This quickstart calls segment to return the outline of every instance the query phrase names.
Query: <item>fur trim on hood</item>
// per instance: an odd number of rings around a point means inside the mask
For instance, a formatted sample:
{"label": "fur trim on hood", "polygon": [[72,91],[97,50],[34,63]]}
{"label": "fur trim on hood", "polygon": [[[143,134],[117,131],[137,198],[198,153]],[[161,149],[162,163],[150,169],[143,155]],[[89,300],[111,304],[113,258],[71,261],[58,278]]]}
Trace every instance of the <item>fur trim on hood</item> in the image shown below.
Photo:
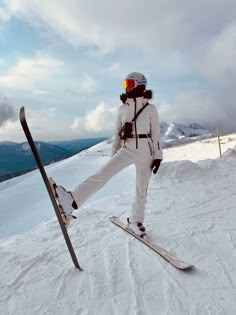
{"label": "fur trim on hood", "polygon": [[146,90],[143,92],[143,96],[144,98],[149,100],[153,98],[153,94],[152,90]]}
{"label": "fur trim on hood", "polygon": [[[144,90],[143,93],[143,95],[142,95],[144,98],[149,100],[153,98],[153,94],[152,90]],[[128,98],[126,93],[122,93],[120,96],[120,99],[124,105],[126,103],[127,99]]]}

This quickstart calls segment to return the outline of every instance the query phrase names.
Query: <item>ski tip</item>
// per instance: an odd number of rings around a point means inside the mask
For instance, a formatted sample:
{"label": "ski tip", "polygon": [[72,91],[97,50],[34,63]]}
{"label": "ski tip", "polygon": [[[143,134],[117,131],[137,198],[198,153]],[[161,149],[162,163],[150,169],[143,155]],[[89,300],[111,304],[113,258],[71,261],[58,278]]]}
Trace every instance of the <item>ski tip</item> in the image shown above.
{"label": "ski tip", "polygon": [[23,105],[20,109],[20,116],[23,116],[21,115],[25,116],[25,107]]}
{"label": "ski tip", "polygon": [[110,221],[117,219],[117,217],[116,216],[112,216],[108,219],[110,219]]}
{"label": "ski tip", "polygon": [[23,105],[20,109],[19,116],[21,122],[25,120],[25,109]]}

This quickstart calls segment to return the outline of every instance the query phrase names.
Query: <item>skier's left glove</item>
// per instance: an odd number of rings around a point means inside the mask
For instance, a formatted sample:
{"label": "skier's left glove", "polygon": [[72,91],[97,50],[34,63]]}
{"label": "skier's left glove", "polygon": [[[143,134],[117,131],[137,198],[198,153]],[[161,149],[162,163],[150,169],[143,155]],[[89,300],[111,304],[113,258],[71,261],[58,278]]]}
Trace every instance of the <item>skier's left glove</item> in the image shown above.
{"label": "skier's left glove", "polygon": [[161,159],[157,159],[153,160],[153,161],[151,165],[151,168],[153,172],[153,174],[156,174],[159,168],[162,161]]}

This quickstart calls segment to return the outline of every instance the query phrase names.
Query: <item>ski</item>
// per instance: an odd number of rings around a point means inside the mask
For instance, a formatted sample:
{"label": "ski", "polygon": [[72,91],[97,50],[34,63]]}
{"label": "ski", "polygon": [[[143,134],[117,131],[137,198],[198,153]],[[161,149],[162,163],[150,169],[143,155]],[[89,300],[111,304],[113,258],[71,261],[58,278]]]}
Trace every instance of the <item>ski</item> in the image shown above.
{"label": "ski", "polygon": [[43,164],[33,139],[27,123],[24,107],[23,106],[20,110],[20,122],[34,157],[40,172],[48,193],[50,198],[57,217],[62,232],[66,243],[73,262],[75,267],[80,270],[83,271],[83,270],[80,266],[75,253],[64,223],[61,216],[57,203],[50,185],[49,180],[47,175]]}
{"label": "ski", "polygon": [[157,245],[152,243],[148,238],[149,237],[140,237],[131,230],[127,225],[120,221],[118,217],[112,216],[111,218],[110,216],[110,221],[122,229],[130,234],[143,243],[150,248],[155,252],[161,256],[166,260],[172,265],[178,269],[183,270],[191,269],[195,266],[184,261],[173,255],[169,252],[163,248]]}

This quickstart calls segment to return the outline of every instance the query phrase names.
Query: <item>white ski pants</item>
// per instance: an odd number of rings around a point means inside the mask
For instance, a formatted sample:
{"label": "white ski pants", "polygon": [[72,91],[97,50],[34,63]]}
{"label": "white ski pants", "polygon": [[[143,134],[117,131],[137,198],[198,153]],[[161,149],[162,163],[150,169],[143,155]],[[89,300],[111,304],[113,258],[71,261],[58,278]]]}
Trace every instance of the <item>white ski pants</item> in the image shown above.
{"label": "white ski pants", "polygon": [[72,194],[79,207],[86,201],[96,192],[100,189],[115,175],[132,164],[134,164],[136,168],[136,194],[132,205],[131,214],[129,217],[131,222],[139,222],[143,223],[144,219],[145,206],[147,197],[147,190],[151,174],[151,164],[153,160],[152,155],[152,149],[151,139],[138,139],[138,149],[136,149],[136,139],[130,139],[126,140],[125,146],[120,149],[98,172],[88,178],[83,182],[77,186],[75,188]]}

